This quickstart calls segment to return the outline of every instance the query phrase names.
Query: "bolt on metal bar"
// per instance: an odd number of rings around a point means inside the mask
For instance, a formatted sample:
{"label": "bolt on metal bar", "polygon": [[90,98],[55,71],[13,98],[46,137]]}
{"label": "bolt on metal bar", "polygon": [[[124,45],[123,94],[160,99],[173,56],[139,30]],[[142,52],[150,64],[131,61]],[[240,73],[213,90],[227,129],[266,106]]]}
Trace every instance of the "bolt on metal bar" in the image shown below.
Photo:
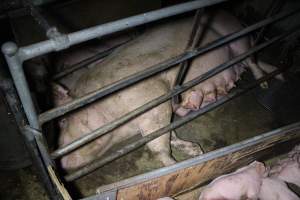
{"label": "bolt on metal bar", "polygon": [[171,68],[171,67],[184,61],[207,52],[215,48],[223,45],[236,39],[249,33],[262,27],[284,18],[292,15],[300,11],[299,8],[289,12],[284,12],[257,23],[242,30],[221,38],[215,41],[210,43],[204,47],[195,49],[194,51],[186,52],[180,55],[170,59],[148,68],[141,72],[136,73],[118,81],[108,86],[103,87],[96,91],[87,94],[61,106],[51,109],[39,115],[39,120],[40,124],[42,124],[53,119],[61,116],[67,113],[97,100],[98,99],[129,86],[134,84],[138,82],[163,71]]}
{"label": "bolt on metal bar", "polygon": [[23,61],[48,53],[66,48],[70,46],[84,42],[93,39],[130,28],[147,23],[152,22],[157,20],[187,12],[219,3],[227,1],[228,0],[196,0],[176,5],[153,11],[148,12],[119,20],[79,31],[65,35],[65,37],[61,41],[49,40],[30,45],[20,48],[20,56]]}
{"label": "bolt on metal bar", "polygon": [[277,70],[252,83],[243,89],[237,89],[226,96],[223,97],[219,100],[213,103],[206,106],[199,110],[192,113],[187,116],[180,119],[148,135],[137,141],[127,145],[113,154],[104,158],[105,159],[97,160],[70,174],[65,176],[65,181],[70,182],[80,178],[113,161],[120,157],[125,155],[140,147],[153,140],[165,134],[170,131],[175,129],[204,114],[231,100],[241,95],[246,92],[271,78],[276,75],[280,74],[283,71]]}
{"label": "bolt on metal bar", "polygon": [[[77,179],[92,172],[102,166],[132,151],[170,131],[175,129],[206,113],[207,112],[212,110],[230,100],[236,97],[241,95],[265,81],[268,80],[274,76],[282,73],[282,70],[277,70],[270,73],[245,87],[240,89],[236,89],[216,102],[210,104],[201,109],[190,114],[158,130],[153,132],[139,140],[133,143],[126,146],[115,153],[103,159],[97,160],[68,175],[64,176],[66,181],[72,181]],[[252,48],[247,52],[241,55],[236,57],[229,61],[221,65],[230,67],[257,52],[294,33],[294,31],[300,29],[300,25],[293,30],[275,37],[269,41],[262,44],[256,47]]]}
{"label": "bolt on metal bar", "polygon": [[[77,149],[85,144],[89,143],[98,138],[117,128],[130,120],[151,109],[179,94],[200,83],[222,71],[230,67],[232,64],[229,62],[218,66],[215,68],[209,71],[194,79],[187,82],[180,87],[176,87],[167,93],[143,105],[127,114],[126,114],[115,120],[77,139],[65,146],[58,149],[52,153],[51,152],[51,157],[54,159],[61,157]],[[263,48],[259,46],[251,50],[245,55],[241,55],[245,58],[253,52],[260,51],[255,49],[259,49]],[[271,45],[275,41],[279,40],[282,36],[278,36],[263,45]]]}

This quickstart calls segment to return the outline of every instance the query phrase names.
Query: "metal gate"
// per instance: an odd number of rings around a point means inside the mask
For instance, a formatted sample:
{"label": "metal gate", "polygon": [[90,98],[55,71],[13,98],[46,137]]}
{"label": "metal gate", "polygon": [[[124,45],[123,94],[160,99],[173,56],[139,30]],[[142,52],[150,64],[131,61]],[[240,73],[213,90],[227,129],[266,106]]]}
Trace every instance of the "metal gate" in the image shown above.
{"label": "metal gate", "polygon": [[[24,135],[43,181],[48,191],[53,199],[71,199],[70,195],[61,182],[61,180],[69,182],[91,173],[98,168],[130,152],[152,140],[184,124],[241,95],[265,81],[282,72],[278,70],[274,71],[242,88],[238,88],[217,101],[166,126],[121,149],[114,154],[103,159],[95,161],[64,177],[58,177],[55,165],[53,161],[106,134],[136,117],[198,84],[247,58],[253,54],[293,34],[300,26],[293,29],[252,48],[247,52],[234,58],[229,61],[218,66],[204,74],[173,89],[167,93],[153,100],[125,115],[58,149],[49,153],[41,128],[43,124],[84,106],[154,75],[171,68],[187,60],[194,58],[263,27],[297,13],[299,9],[275,15],[239,31],[216,40],[203,47],[188,51],[148,68],[144,71],[131,75],[112,84],[65,104],[42,113],[38,114],[34,105],[23,69],[23,62],[32,58],[55,51],[60,51],[73,45],[129,28],[179,14],[216,4],[227,0],[197,0],[141,14],[68,34],[60,34],[54,27],[45,26],[49,40],[26,46],[18,47],[14,42],[8,42],[3,45],[2,49],[9,67],[20,101],[10,101],[10,106],[20,108],[13,111],[16,116],[22,118],[19,111],[23,109],[26,115],[23,121],[29,121],[19,125]],[[278,143],[292,139],[299,136],[300,122],[290,125],[225,148],[167,167],[104,187],[98,189],[98,195],[85,199],[138,199],[139,194],[145,194],[148,200],[163,195],[171,195],[195,186],[196,182],[205,182],[217,174],[233,168],[237,161],[246,162],[254,159],[256,152],[263,151]],[[193,178],[188,185],[183,186],[173,178],[178,176]],[[155,184],[160,189],[153,191],[146,191],[147,185]],[[174,180],[172,187],[167,190],[166,185],[170,180]],[[214,168],[216,172],[207,172],[207,165]],[[209,174],[204,181],[202,170]],[[41,17],[36,12],[35,17]],[[193,174],[193,176],[186,175]]]}

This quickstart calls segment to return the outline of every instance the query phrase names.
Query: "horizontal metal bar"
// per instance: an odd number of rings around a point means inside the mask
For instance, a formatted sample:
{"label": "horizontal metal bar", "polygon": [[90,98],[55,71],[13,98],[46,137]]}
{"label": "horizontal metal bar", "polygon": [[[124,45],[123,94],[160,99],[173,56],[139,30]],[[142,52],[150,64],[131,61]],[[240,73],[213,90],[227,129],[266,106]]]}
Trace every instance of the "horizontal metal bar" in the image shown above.
{"label": "horizontal metal bar", "polygon": [[65,180],[69,182],[80,178],[91,173],[97,169],[127,154],[153,140],[175,129],[208,112],[235,98],[239,96],[269,79],[276,75],[280,74],[283,71],[277,70],[250,84],[246,87],[242,89],[237,89],[225,96],[221,98],[217,101],[208,105],[197,111],[193,112],[186,116],[162,128],[157,130],[135,142],[132,143],[126,146],[112,154],[102,159],[98,159],[91,163],[72,173],[65,176]]}
{"label": "horizontal metal bar", "polygon": [[244,54],[241,55],[232,60],[220,65],[215,68],[188,82],[184,84],[180,87],[172,89],[171,91],[163,95],[128,113],[115,120],[110,123],[103,126],[82,137],[77,139],[69,144],[51,153],[52,158],[57,158],[67,154],[82,146],[111,131],[132,119],[149,110],[170,99],[174,96],[179,94],[200,83],[222,71],[241,61],[254,53],[259,51],[264,48],[285,37],[286,34],[283,34],[274,38],[265,43],[253,48]]}
{"label": "horizontal metal bar", "polygon": [[[212,103],[201,109],[192,113],[191,114],[176,121],[144,137],[138,141],[126,146],[120,150],[119,149],[116,153],[101,160],[97,160],[70,174],[65,177],[65,181],[72,181],[79,178],[92,172],[98,168],[124,155],[161,136],[166,133],[179,127],[200,116],[211,110],[212,110],[230,100],[244,93],[276,75],[280,74],[282,70],[277,70],[268,74],[264,77],[250,84],[246,88],[237,89],[222,98],[216,102]],[[247,52],[223,64],[224,65],[231,66],[238,63],[242,60],[248,57],[254,53],[292,34],[294,32],[289,30],[289,32],[276,37],[267,42],[264,43],[258,46],[253,48]],[[300,26],[296,28],[298,30]]]}
{"label": "horizontal metal bar", "polygon": [[58,80],[83,67],[85,67],[96,61],[97,61],[109,55],[118,47],[122,45],[127,43],[133,39],[130,39],[106,50],[98,53],[97,54],[92,56],[77,63],[69,67],[65,70],[53,76],[52,80]]}
{"label": "horizontal metal bar", "polygon": [[296,9],[291,12],[286,12],[267,19],[246,28],[242,30],[221,38],[214,42],[210,43],[204,47],[195,49],[194,51],[186,52],[176,57],[167,60],[163,62],[148,68],[141,72],[136,73],[118,81],[108,86],[102,88],[98,90],[87,94],[88,95],[83,96],[61,106],[54,108],[43,113],[39,115],[39,120],[40,124],[42,124],[53,119],[61,116],[71,111],[93,102],[98,99],[129,86],[134,84],[144,79],[171,68],[173,66],[191,58],[198,56],[207,52],[217,47],[221,46],[225,44],[249,33],[262,27],[270,24],[274,22],[297,13],[300,9]]}
{"label": "horizontal metal bar", "polygon": [[168,17],[191,11],[200,8],[213,5],[218,3],[228,1],[226,0],[197,0],[172,6],[165,8],[153,11],[148,12],[130,17],[90,28],[75,32],[64,36],[61,41],[57,40],[48,40],[24,47],[20,48],[20,56],[23,61],[48,53],[55,51],[60,50],[65,47],[66,48],[73,45],[77,44],[106,35],[127,29],[133,27],[154,21]]}
{"label": "horizontal metal bar", "polygon": [[[290,139],[289,135],[295,132],[299,132],[295,134],[300,135],[300,121],[295,123],[291,124],[260,134],[256,136],[231,145],[200,155],[194,158],[189,159],[167,167],[160,168],[150,172],[132,177],[124,180],[107,185],[102,186],[99,188],[97,190],[98,195],[93,196],[95,200],[100,197],[104,194],[112,192],[118,192],[123,189],[138,185],[147,182],[147,181],[156,179],[166,175],[176,173],[174,172],[180,171],[187,168],[193,167],[211,160],[219,158],[239,151],[262,143],[268,141],[274,141],[274,138],[281,136],[285,136]],[[87,200],[86,198],[81,200]]]}

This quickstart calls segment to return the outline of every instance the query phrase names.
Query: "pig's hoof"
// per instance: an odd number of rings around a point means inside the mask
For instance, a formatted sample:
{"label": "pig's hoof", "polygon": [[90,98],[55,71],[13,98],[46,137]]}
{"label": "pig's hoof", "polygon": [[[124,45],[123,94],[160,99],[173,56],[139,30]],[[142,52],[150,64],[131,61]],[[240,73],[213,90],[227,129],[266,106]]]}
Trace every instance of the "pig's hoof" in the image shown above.
{"label": "pig's hoof", "polygon": [[165,166],[169,166],[177,163],[176,162],[176,161],[168,155],[160,154],[157,155],[159,161],[160,160],[163,164]]}
{"label": "pig's hoof", "polygon": [[193,157],[198,155],[203,154],[203,152],[202,148],[198,144],[191,142],[178,139],[174,140],[172,140],[171,143],[172,146],[182,151],[186,154]]}

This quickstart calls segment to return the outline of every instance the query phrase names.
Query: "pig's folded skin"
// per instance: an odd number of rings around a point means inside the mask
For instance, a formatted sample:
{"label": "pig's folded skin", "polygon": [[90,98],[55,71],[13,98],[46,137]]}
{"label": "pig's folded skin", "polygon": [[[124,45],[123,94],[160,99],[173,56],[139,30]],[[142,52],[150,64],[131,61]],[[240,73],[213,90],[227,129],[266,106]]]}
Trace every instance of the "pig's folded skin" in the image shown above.
{"label": "pig's folded skin", "polygon": [[[58,106],[117,81],[184,52],[192,27],[192,18],[183,18],[159,25],[149,29],[132,41],[117,49],[105,59],[84,70],[72,74],[62,80],[67,89],[58,84],[53,87],[55,104]],[[80,167],[103,155],[111,146],[140,132],[144,136],[169,124],[173,110],[183,117],[192,110],[196,110],[212,102],[225,95],[235,86],[235,82],[239,79],[246,66],[250,68],[256,77],[261,77],[262,73],[261,68],[262,62],[258,62],[259,66],[247,59],[244,61],[226,70],[183,93],[183,102],[173,108],[170,102],[166,102],[138,117],[108,134],[65,156],[61,160],[62,167],[67,170]],[[120,117],[125,114],[166,93],[173,88],[178,70],[178,66],[172,69],[145,80],[121,91],[113,94],[108,97],[95,102],[84,108],[60,118],[60,129],[59,146],[61,147],[86,134]],[[238,54],[243,53],[249,49],[251,41],[249,37],[245,37],[234,42],[204,54],[194,59],[185,79],[185,82],[190,80],[227,61]],[[206,29],[206,33],[201,43],[203,45],[242,28],[238,20],[223,11],[219,11],[210,28]],[[171,165],[176,162],[170,154],[170,132],[147,144],[148,147],[165,166]],[[201,148],[193,143],[181,140],[176,137],[171,138],[177,140],[171,144],[177,146],[189,155],[194,156],[202,153]],[[228,17],[232,20],[224,20]]]}

